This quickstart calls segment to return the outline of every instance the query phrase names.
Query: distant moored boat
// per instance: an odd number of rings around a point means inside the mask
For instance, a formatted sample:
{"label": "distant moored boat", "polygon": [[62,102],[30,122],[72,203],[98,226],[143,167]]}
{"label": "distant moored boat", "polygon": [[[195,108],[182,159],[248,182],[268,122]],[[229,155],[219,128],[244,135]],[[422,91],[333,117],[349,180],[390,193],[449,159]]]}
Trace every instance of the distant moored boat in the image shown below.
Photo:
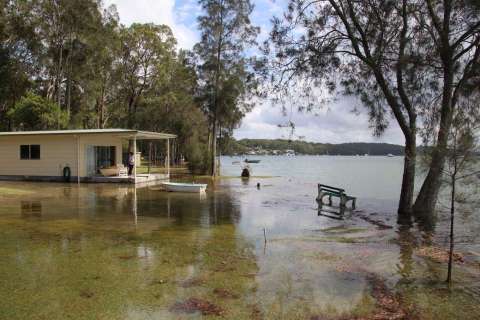
{"label": "distant moored boat", "polygon": [[253,160],[245,159],[245,163],[250,163],[255,164],[260,163],[261,160]]}

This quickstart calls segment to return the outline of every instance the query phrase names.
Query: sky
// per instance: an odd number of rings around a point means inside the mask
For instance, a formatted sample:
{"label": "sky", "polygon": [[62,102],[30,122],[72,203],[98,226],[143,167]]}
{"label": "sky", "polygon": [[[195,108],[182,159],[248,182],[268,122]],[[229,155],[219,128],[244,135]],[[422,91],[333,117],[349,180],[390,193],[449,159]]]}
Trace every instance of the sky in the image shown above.
{"label": "sky", "polygon": [[[404,144],[403,136],[400,129],[392,118],[390,125],[386,132],[380,137],[374,137],[368,123],[368,116],[360,103],[353,98],[339,97],[336,101],[322,107],[310,113],[297,112],[295,107],[285,116],[282,112],[282,108],[267,101],[258,101],[253,111],[246,115],[240,128],[235,130],[234,135],[236,139],[247,138],[294,138],[301,138],[307,141],[330,143],[359,142],[383,142],[399,144]],[[163,24],[169,25],[177,39],[179,48],[190,49],[199,39],[199,33],[197,29],[197,16],[202,12],[196,0],[104,0],[105,6],[116,5],[122,23],[127,26],[135,22]],[[261,28],[260,42],[267,38],[271,26],[270,19],[274,16],[281,16],[287,0],[250,0],[256,5],[251,18],[253,23]],[[295,135],[291,136],[291,130],[279,127],[290,120],[295,123]],[[355,106],[360,111],[354,113]]]}

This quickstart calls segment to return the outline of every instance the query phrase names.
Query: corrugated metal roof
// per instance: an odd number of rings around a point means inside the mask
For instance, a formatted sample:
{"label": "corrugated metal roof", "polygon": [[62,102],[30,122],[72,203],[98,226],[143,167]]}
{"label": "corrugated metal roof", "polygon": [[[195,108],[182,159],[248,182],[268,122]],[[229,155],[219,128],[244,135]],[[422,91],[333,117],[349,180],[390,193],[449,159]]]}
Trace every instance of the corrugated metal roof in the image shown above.
{"label": "corrugated metal roof", "polygon": [[138,139],[171,139],[176,138],[176,135],[165,133],[152,132],[135,130],[125,129],[82,129],[78,130],[63,130],[41,131],[24,131],[4,132],[0,132],[0,136],[14,136],[37,135],[77,135],[100,134],[124,134],[127,136],[135,137]]}

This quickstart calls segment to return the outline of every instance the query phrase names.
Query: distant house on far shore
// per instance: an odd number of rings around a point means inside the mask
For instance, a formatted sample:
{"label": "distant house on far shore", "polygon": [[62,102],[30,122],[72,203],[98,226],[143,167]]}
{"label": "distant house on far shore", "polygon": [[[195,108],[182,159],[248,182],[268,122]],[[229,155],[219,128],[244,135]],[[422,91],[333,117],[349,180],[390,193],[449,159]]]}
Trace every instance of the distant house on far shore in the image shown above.
{"label": "distant house on far shore", "polygon": [[287,149],[289,150],[285,150],[285,154],[288,156],[295,156],[295,151],[293,150]]}

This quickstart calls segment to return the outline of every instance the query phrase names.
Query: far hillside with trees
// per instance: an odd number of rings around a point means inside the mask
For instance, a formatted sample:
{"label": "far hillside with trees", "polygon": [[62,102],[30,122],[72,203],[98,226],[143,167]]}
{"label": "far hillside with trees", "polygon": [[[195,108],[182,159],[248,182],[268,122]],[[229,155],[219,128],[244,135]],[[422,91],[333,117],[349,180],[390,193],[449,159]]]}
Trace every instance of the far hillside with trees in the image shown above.
{"label": "far hillside with trees", "polygon": [[241,140],[232,140],[224,146],[223,153],[226,155],[245,154],[253,152],[260,154],[285,154],[289,150],[293,150],[295,154],[312,155],[347,155],[351,156],[368,154],[374,156],[386,155],[390,154],[398,156],[404,155],[404,146],[384,143],[351,143],[333,144],[309,142],[296,140],[276,139],[272,140],[266,139],[243,139]]}

